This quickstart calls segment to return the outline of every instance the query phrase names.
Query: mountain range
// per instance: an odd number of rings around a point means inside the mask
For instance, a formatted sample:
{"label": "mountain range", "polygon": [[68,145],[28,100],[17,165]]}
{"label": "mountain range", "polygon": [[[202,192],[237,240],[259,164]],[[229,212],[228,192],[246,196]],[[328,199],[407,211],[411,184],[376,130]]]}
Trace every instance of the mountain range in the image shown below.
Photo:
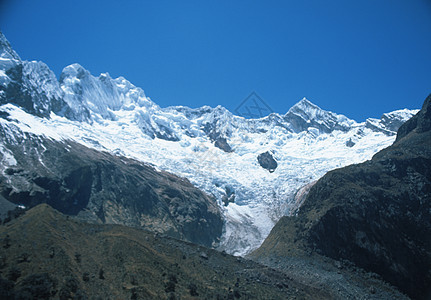
{"label": "mountain range", "polygon": [[[367,160],[375,153],[391,144],[400,125],[417,112],[405,109],[385,114],[379,119],[369,118],[365,122],[359,123],[344,116],[324,110],[304,98],[296,104],[284,115],[273,113],[260,119],[248,119],[233,114],[221,106],[214,108],[209,107],[191,108],[180,106],[161,108],[145,95],[144,91],[121,77],[113,79],[106,72],[95,78],[78,63],[65,67],[58,80],[46,64],[34,61],[23,61],[11,47],[5,36],[0,34],[0,103],[2,138],[1,152],[4,170],[29,162],[16,158],[17,153],[28,154],[21,141],[34,139],[39,144],[61,142],[55,148],[67,147],[74,143],[99,151],[110,153],[114,157],[124,157],[147,164],[157,170],[169,172],[187,180],[214,199],[222,216],[223,227],[222,234],[214,237],[214,247],[232,254],[245,255],[258,247],[263,241],[280,217],[294,213],[295,196],[300,189],[315,181],[332,169]],[[29,203],[10,196],[22,192],[33,194],[36,189],[48,190],[33,180],[24,187],[14,181],[28,181],[28,176],[15,171],[3,172],[3,197],[25,207]],[[47,166],[52,157],[43,155],[45,149],[39,149],[31,160]],[[122,223],[121,218],[98,218],[103,222]],[[272,169],[267,166],[269,160],[278,167]],[[266,161],[257,158],[265,153]],[[84,209],[78,205],[74,210]]]}
{"label": "mountain range", "polygon": [[[104,298],[157,299],[268,299],[296,298],[305,299],[427,299],[431,296],[431,152],[431,95],[426,99],[421,110],[402,109],[359,122],[321,108],[304,98],[283,114],[274,113],[255,119],[248,118],[237,109],[235,115],[222,106],[193,108],[178,106],[162,108],[145,95],[144,91],[121,77],[114,79],[106,73],[96,77],[77,63],[67,66],[58,78],[43,62],[23,61],[0,32],[0,218],[4,219],[0,231],[0,297],[11,299],[93,299],[95,295]],[[269,104],[250,97],[239,103],[242,110],[269,108]]]}

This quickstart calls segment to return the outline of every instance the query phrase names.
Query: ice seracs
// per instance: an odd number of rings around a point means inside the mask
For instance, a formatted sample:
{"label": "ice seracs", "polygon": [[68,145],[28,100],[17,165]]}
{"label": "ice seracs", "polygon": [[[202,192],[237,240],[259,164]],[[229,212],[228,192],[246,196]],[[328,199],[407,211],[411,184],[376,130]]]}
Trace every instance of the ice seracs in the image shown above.
{"label": "ice seracs", "polygon": [[64,98],[66,102],[74,112],[77,120],[88,121],[99,118],[112,120],[116,118],[115,112],[122,110],[132,110],[136,107],[144,107],[148,108],[157,107],[153,102],[146,97],[142,89],[136,87],[122,77],[113,80],[108,73],[101,74],[98,78],[93,76],[80,65],[75,63],[64,68],[60,76],[60,82],[61,88],[64,93]]}

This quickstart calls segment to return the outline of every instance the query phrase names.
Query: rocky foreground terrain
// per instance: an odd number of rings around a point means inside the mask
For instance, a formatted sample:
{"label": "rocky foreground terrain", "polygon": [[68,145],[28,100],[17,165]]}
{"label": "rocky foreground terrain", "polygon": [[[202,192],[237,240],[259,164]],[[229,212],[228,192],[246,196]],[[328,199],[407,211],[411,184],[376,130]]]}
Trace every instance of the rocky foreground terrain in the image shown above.
{"label": "rocky foreground terrain", "polygon": [[[224,108],[159,107],[139,89],[122,77],[113,80],[107,73],[95,77],[77,63],[66,67],[58,79],[43,62],[22,61],[0,32],[0,219],[0,299],[409,299],[430,299],[431,293],[431,97],[427,98],[421,111],[410,119],[418,111],[405,109],[382,115],[381,119],[370,118],[361,123],[322,109],[304,98],[283,115],[274,113],[259,119],[248,119],[234,115]],[[364,163],[326,172],[337,168],[367,160],[379,150],[393,143],[398,129],[395,143]],[[246,259],[227,254],[245,255],[253,251]]]}
{"label": "rocky foreground terrain", "polygon": [[319,257],[324,256],[352,263],[365,270],[377,273],[386,281],[394,285],[413,299],[431,299],[431,95],[425,101],[422,110],[399,129],[396,141],[393,145],[377,153],[372,160],[332,171],[319,180],[310,190],[296,216],[284,217],[279,221],[261,247],[250,256],[264,263],[290,268],[289,263],[296,257]]}
{"label": "rocky foreground terrain", "polygon": [[[144,230],[119,225],[89,224],[64,215],[45,204],[41,204],[0,226],[0,299],[7,299],[334,299],[340,286],[350,287],[349,294],[352,299],[404,299],[405,297],[373,275],[346,268],[337,268],[316,260],[313,264],[330,268],[325,270],[334,280],[325,286],[298,278],[297,274],[276,270],[255,262]],[[327,279],[322,276],[321,283]]]}

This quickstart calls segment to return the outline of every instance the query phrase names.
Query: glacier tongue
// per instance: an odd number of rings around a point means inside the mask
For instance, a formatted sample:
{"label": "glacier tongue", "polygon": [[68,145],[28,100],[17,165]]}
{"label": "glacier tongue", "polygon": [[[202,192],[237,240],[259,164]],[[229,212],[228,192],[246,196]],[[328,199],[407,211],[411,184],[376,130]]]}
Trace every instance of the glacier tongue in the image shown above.
{"label": "glacier tongue", "polygon": [[[171,172],[189,179],[193,184],[215,197],[225,217],[225,229],[219,248],[236,255],[245,255],[259,246],[281,216],[292,213],[295,208],[295,194],[301,188],[323,176],[329,170],[370,159],[376,152],[390,145],[395,139],[394,133],[401,124],[417,111],[404,110],[386,114],[380,120],[370,119],[363,123],[358,123],[344,116],[323,110],[306,99],[301,100],[284,115],[274,113],[259,119],[247,119],[233,114],[221,106],[214,108],[206,106],[195,109],[180,106],[161,108],[145,95],[144,91],[121,77],[112,80],[108,73],[95,77],[77,63],[69,66],[63,70],[58,83],[46,64],[33,62],[22,62],[5,41],[4,37],[0,32],[0,105],[0,110],[9,117],[0,119],[3,128],[9,128],[12,141],[15,127],[19,131],[42,135],[57,140],[73,140],[90,147],[150,163],[159,169]],[[272,173],[260,166],[257,159],[258,155],[269,151],[277,162],[277,167]],[[11,68],[20,69],[20,65],[24,70],[15,81],[1,80]],[[16,90],[23,93],[31,103],[23,103],[10,97],[12,84]]]}

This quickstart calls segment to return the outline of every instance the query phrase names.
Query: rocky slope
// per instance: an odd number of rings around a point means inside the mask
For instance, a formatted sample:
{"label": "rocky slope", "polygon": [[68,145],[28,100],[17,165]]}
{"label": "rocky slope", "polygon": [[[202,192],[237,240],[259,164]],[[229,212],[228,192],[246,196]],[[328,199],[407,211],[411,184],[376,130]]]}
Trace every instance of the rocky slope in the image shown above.
{"label": "rocky slope", "polygon": [[[401,110],[386,114],[380,119],[369,119],[365,122],[359,123],[342,115],[324,110],[304,98],[296,104],[285,114],[274,113],[259,119],[248,119],[233,114],[221,106],[214,108],[206,106],[196,109],[181,106],[162,108],[145,95],[144,91],[123,78],[112,78],[106,73],[96,77],[78,63],[65,67],[58,80],[44,63],[23,61],[12,49],[4,36],[0,32],[0,115],[9,116],[0,119],[3,128],[7,128],[10,137],[24,133],[60,141],[70,140],[94,149],[152,164],[157,168],[188,179],[192,184],[214,197],[223,215],[224,227],[219,248],[238,255],[243,255],[258,247],[281,216],[291,213],[298,190],[319,178],[332,169],[367,160],[379,150],[391,144],[395,138],[395,132],[398,126],[413,115],[415,111]],[[241,103],[243,110],[251,110],[255,105],[246,101]],[[272,157],[259,155],[263,153],[270,153]]]}
{"label": "rocky slope", "polygon": [[339,260],[347,260],[366,270],[377,273],[385,280],[394,285],[414,299],[429,299],[431,295],[431,137],[431,95],[425,101],[421,111],[399,129],[396,141],[393,145],[377,153],[371,161],[331,171],[318,181],[310,190],[304,202],[295,216],[281,218],[261,247],[253,253],[253,257],[263,262],[269,258],[298,257],[305,255],[319,254]]}
{"label": "rocky slope", "polygon": [[[334,299],[333,294],[339,286],[345,285],[368,299],[404,299],[402,295],[384,284],[376,278],[361,279],[358,275],[349,276],[347,270],[340,270],[337,286],[324,287],[313,284],[305,284],[287,274],[248,260],[150,232],[117,225],[101,225],[79,222],[52,209],[45,203],[28,211],[22,216],[7,223],[0,227],[0,298],[5,299],[287,299]],[[369,292],[370,285],[376,289],[373,293]]]}
{"label": "rocky slope", "polygon": [[216,246],[222,233],[223,219],[214,199],[193,186],[189,181],[166,172],[157,171],[151,166],[138,161],[94,150],[71,141],[60,142],[21,132],[15,130],[12,136],[9,131],[11,127],[0,126],[0,138],[3,142],[0,149],[0,190],[0,194],[10,202],[28,207],[32,207],[40,203],[47,203],[63,213],[98,222],[120,224],[140,227],[208,246]]}

